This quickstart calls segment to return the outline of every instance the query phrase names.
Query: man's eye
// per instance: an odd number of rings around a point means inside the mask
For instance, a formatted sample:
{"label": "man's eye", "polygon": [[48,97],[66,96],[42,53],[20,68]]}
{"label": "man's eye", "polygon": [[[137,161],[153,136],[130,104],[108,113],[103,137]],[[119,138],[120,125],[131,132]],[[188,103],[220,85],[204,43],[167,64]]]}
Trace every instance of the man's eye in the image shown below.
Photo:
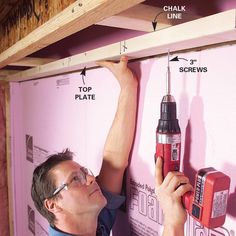
{"label": "man's eye", "polygon": [[78,176],[74,176],[73,179],[73,181],[80,181],[80,177]]}

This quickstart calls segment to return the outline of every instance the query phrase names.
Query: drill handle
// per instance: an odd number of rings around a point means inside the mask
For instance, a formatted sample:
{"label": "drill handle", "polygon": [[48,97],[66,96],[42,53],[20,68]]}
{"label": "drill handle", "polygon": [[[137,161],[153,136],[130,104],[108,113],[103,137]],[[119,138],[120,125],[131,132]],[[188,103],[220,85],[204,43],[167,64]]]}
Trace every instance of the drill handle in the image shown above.
{"label": "drill handle", "polygon": [[192,192],[189,192],[185,193],[182,197],[182,203],[185,209],[188,209],[186,210],[190,209],[190,207],[192,203],[194,195],[194,193]]}
{"label": "drill handle", "polygon": [[180,167],[180,143],[174,144],[167,144],[157,143],[156,146],[156,150],[155,159],[159,157],[161,157],[163,161],[163,178],[165,178],[169,171],[179,171]]}

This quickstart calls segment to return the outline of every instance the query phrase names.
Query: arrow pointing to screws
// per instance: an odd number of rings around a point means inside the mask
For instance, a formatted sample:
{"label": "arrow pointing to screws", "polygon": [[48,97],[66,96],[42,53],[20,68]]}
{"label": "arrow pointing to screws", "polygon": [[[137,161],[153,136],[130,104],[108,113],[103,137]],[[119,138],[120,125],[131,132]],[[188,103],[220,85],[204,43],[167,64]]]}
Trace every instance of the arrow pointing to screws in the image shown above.
{"label": "arrow pointing to screws", "polygon": [[183,60],[188,61],[188,60],[184,58],[180,58],[177,56],[173,58],[169,61],[176,61]]}

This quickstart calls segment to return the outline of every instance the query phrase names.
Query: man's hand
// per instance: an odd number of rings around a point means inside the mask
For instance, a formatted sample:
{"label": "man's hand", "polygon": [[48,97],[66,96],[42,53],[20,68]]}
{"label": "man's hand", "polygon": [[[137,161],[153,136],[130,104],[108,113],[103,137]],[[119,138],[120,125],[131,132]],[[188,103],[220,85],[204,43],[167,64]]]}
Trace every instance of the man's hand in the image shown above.
{"label": "man's hand", "polygon": [[138,81],[136,77],[133,73],[127,66],[128,61],[128,57],[126,56],[121,56],[120,61],[119,63],[115,63],[110,61],[99,61],[95,63],[100,66],[105,67],[111,71],[116,78],[120,85],[121,89],[128,87],[133,87],[131,86],[137,87],[138,83]]}
{"label": "man's hand", "polygon": [[179,172],[169,172],[163,181],[162,168],[163,163],[162,158],[158,157],[156,163],[156,185],[155,192],[162,208],[164,215],[164,230],[163,235],[174,236],[179,236],[184,235],[184,224],[187,218],[187,214],[185,209],[183,207],[182,203],[181,198],[185,193],[189,191],[193,191],[193,188],[189,182],[189,180],[183,173]]}
{"label": "man's hand", "polygon": [[103,154],[103,161],[101,170],[98,179],[99,185],[103,188],[113,193],[119,194],[121,191],[123,179],[124,171],[128,165],[128,161],[134,137],[135,125],[136,121],[137,99],[138,81],[136,77],[131,70],[127,67],[128,59],[126,56],[122,56],[119,63],[109,62],[110,61],[97,62],[98,65],[108,68],[112,73],[119,83],[121,90],[120,92],[117,110],[111,127],[105,143]]}

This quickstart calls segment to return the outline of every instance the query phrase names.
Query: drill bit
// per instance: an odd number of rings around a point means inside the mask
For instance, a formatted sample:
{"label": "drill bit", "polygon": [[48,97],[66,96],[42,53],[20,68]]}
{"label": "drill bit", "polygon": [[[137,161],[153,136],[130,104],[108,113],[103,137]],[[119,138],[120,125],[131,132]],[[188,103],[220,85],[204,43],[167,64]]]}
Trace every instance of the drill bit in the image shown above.
{"label": "drill bit", "polygon": [[168,61],[167,72],[166,85],[166,89],[167,95],[170,95],[171,91],[171,79],[170,68],[169,63],[170,59],[169,61],[170,54],[170,50],[168,48]]}

